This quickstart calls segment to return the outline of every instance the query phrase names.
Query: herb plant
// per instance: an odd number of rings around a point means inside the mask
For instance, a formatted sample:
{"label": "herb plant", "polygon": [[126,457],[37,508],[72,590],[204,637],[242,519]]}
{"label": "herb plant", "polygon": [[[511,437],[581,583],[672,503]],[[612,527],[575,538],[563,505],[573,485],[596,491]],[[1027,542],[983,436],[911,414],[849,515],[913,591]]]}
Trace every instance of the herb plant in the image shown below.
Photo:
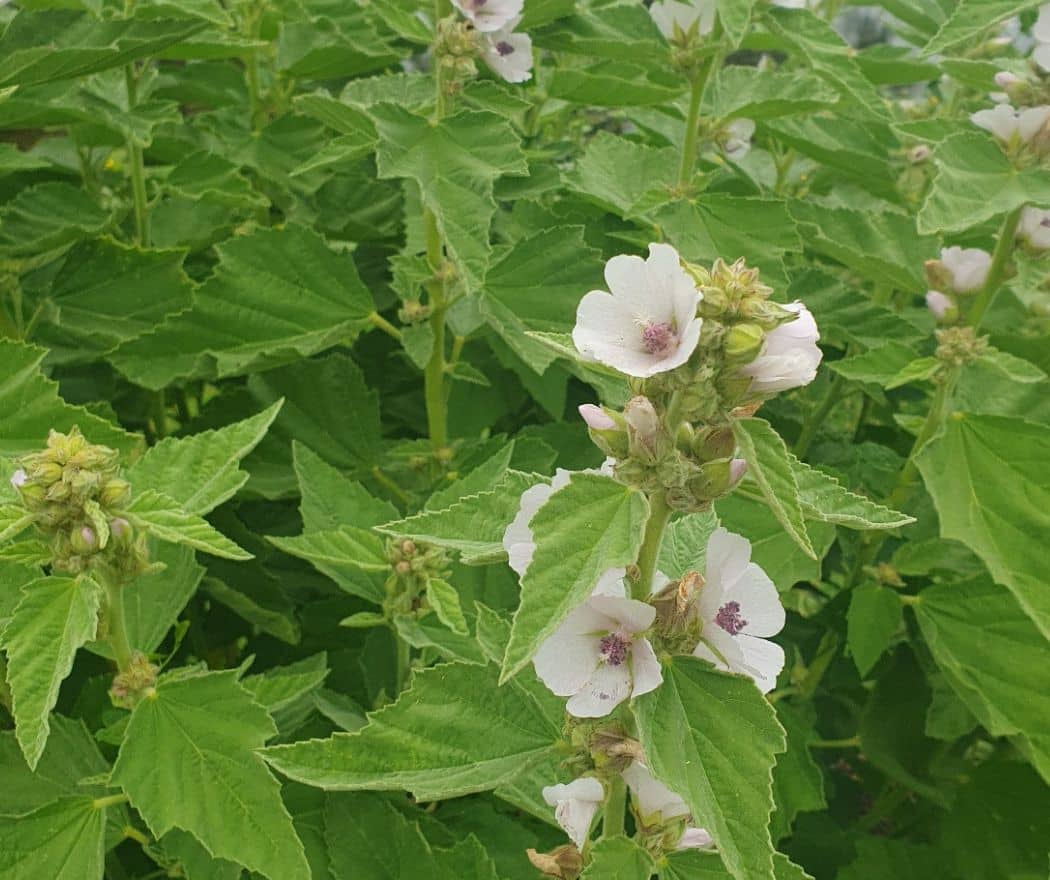
{"label": "herb plant", "polygon": [[1050,6],[1022,0],[892,0],[860,8],[837,1],[641,0],[15,0],[0,16],[0,880],[397,880],[525,880],[546,875],[571,880],[1023,880],[1046,876],[1050,838],[1050,588],[1045,557],[1050,528]]}

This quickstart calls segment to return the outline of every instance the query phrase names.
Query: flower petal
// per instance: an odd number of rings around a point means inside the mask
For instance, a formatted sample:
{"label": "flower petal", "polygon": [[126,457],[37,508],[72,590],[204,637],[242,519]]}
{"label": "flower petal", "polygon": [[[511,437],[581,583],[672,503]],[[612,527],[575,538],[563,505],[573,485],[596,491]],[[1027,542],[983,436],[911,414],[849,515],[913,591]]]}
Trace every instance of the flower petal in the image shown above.
{"label": "flower petal", "polygon": [[720,607],[724,604],[726,591],[736,582],[746,569],[750,561],[751,544],[744,538],[721,527],[711,533],[706,550],[705,584],[700,593],[699,610],[703,620],[713,621]]}
{"label": "flower petal", "polygon": [[581,690],[568,699],[566,710],[575,717],[602,717],[607,715],[630,695],[631,687],[631,674],[627,663],[616,666],[609,664],[601,664]]}
{"label": "flower petal", "polygon": [[571,611],[556,631],[542,643],[533,658],[533,664],[538,676],[551,691],[560,696],[570,696],[582,688],[589,680],[600,663],[600,638],[616,624],[586,602]]}
{"label": "flower petal", "polygon": [[632,698],[637,697],[656,689],[662,682],[662,668],[651,645],[647,639],[643,638],[635,641],[631,648]]}
{"label": "flower petal", "polygon": [[644,818],[655,817],[659,820],[666,821],[689,813],[689,809],[684,800],[655,778],[645,765],[636,760],[622,771],[622,775],[630,790],[636,806]]}
{"label": "flower petal", "polygon": [[740,670],[751,676],[762,693],[767,693],[775,687],[777,677],[784,667],[785,655],[781,646],[774,642],[741,633],[737,638],[743,659],[744,668]]}
{"label": "flower petal", "polygon": [[618,626],[609,629],[621,628],[631,633],[643,632],[651,627],[654,620],[656,611],[652,605],[636,600],[605,595],[595,596],[588,600],[588,604],[594,609],[609,618],[615,621]]}
{"label": "flower petal", "polygon": [[740,615],[748,622],[741,632],[760,637],[771,636],[781,631],[785,622],[785,612],[775,585],[761,567],[754,563],[750,563],[739,578],[724,594],[724,601],[737,601],[740,606]]}

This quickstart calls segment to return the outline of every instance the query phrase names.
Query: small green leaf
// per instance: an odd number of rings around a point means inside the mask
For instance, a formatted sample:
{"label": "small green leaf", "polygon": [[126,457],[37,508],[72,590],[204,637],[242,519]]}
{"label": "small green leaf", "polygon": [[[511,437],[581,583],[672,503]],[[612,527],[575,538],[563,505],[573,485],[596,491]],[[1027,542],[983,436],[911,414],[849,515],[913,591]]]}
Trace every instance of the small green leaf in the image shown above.
{"label": "small green leaf", "polygon": [[103,590],[94,581],[85,576],[75,578],[50,576],[31,582],[22,588],[21,598],[0,635],[0,641],[8,657],[7,681],[11,691],[17,738],[30,768],[35,768],[45,747],[49,732],[49,715],[57,700],[60,685],[71,671],[76,651],[95,636]]}
{"label": "small green leaf", "polygon": [[521,579],[521,601],[513,619],[511,634],[504,657],[501,683],[509,680],[527,664],[541,644],[559,625],[568,613],[587,598],[601,575],[611,568],[625,568],[636,560],[649,512],[649,505],[644,495],[607,477],[577,473],[572,476],[568,485],[555,492],[529,523],[536,549],[529,568]]}
{"label": "small green leaf", "polygon": [[144,492],[136,494],[123,512],[130,522],[137,527],[143,528],[162,540],[185,545],[219,557],[237,560],[251,559],[252,555],[238,546],[219,532],[201,517],[185,512],[178,503],[169,497],[153,489],[149,489]]}
{"label": "small green leaf", "polygon": [[416,673],[410,686],[395,703],[369,715],[369,724],[352,734],[337,733],[328,739],[269,747],[263,754],[268,763],[290,778],[332,790],[408,790],[419,800],[442,799],[495,788],[551,754],[560,731],[525,690],[516,686],[497,687],[497,671],[491,666],[457,663],[434,666]]}
{"label": "small green leaf", "polygon": [[164,493],[189,514],[204,515],[233,496],[248,479],[248,474],[238,467],[240,461],[258,445],[277,416],[283,402],[279,400],[256,416],[216,430],[179,438],[166,438],[151,448],[127,471],[127,478],[136,491],[153,490]]}
{"label": "small green leaf", "polygon": [[664,682],[659,688],[636,699],[633,705],[640,738],[651,771],[687,802],[695,824],[708,830],[714,839],[726,868],[736,880],[773,880],[773,847],[768,829],[773,803],[771,776],[776,754],[786,749],[786,738],[772,707],[748,678],[716,672],[707,663],[691,657],[677,657],[664,668]]}
{"label": "small green leaf", "polygon": [[634,841],[625,837],[603,837],[590,848],[590,860],[580,877],[581,880],[649,880],[656,867],[651,855]]}
{"label": "small green leaf", "polygon": [[319,688],[328,674],[327,655],[322,652],[287,665],[271,668],[262,673],[245,677],[240,685],[250,692],[257,703],[265,708],[271,714]]}
{"label": "small green leaf", "polygon": [[193,834],[213,856],[229,859],[274,880],[310,880],[310,871],[289,815],[280,798],[280,787],[256,752],[276,731],[267,713],[236,680],[236,671],[225,671],[193,676],[172,675],[159,680],[154,694],[140,701],[133,711],[112,774],[112,781],[121,786],[156,837],[178,827]]}
{"label": "small green leaf", "polygon": [[861,676],[866,676],[889,646],[893,638],[900,629],[903,616],[903,607],[899,597],[893,590],[874,583],[867,583],[857,587],[852,591],[847,619],[847,643],[854,662]]}
{"label": "small green leaf", "polygon": [[800,461],[793,455],[788,453],[790,465],[798,487],[798,496],[805,515],[809,518],[861,530],[884,529],[896,528],[916,521],[914,517],[893,510],[847,490],[833,476]]}
{"label": "small green leaf", "polygon": [[783,441],[767,421],[760,419],[750,418],[737,421],[733,426],[742,457],[749,463],[748,474],[758,485],[773,514],[804,552],[813,559],[817,557],[806,529],[800,492],[790,455]]}
{"label": "small green leaf", "polygon": [[303,534],[295,537],[268,536],[268,540],[280,550],[313,563],[322,563],[330,565],[347,566],[370,572],[389,572],[391,568],[382,540],[370,531],[345,525],[337,529]]}
{"label": "small green leaf", "polygon": [[468,626],[461,607],[459,595],[455,588],[445,581],[437,578],[430,578],[427,583],[426,592],[427,602],[435,612],[439,620],[455,633],[464,635],[468,633]]}

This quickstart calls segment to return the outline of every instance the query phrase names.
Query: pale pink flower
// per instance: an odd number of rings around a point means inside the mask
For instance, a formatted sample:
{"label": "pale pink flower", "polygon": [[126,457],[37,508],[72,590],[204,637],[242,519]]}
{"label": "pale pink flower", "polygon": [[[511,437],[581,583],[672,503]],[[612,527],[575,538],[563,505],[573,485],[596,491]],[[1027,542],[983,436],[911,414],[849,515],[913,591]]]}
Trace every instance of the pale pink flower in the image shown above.
{"label": "pale pink flower", "polygon": [[582,849],[589,836],[591,827],[597,810],[604,800],[604,789],[601,782],[593,777],[581,777],[567,784],[560,784],[543,788],[542,794],[546,803],[555,808],[555,819],[579,850]]}
{"label": "pale pink flower", "polygon": [[806,385],[814,379],[823,354],[817,344],[820,337],[814,317],[800,301],[783,306],[789,310],[795,312],[797,316],[794,320],[778,326],[766,334],[761,352],[752,362],[741,369],[740,374],[752,377],[751,391],[762,394],[769,394]]}
{"label": "pale pink flower", "polygon": [[499,31],[511,25],[516,19],[520,19],[524,4],[524,0],[452,0],[453,6],[465,16],[474,26],[479,31],[485,33]]}

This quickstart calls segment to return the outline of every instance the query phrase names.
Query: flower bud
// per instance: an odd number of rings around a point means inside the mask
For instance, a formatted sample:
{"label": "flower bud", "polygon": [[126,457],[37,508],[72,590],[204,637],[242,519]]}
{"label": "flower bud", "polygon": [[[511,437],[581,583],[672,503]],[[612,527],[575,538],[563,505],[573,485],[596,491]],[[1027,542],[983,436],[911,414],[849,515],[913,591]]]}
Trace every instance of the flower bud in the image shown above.
{"label": "flower bud", "polygon": [[98,548],[98,540],[95,531],[88,526],[82,526],[73,529],[69,537],[70,548],[78,555],[88,555],[94,553]]}
{"label": "flower bud", "polygon": [[130,523],[125,519],[121,517],[115,517],[109,521],[110,534],[114,544],[119,546],[130,544],[134,536],[134,531]]}
{"label": "flower bud", "polygon": [[646,461],[655,462],[660,456],[662,428],[660,418],[650,400],[644,396],[637,396],[628,401],[624,409],[624,417],[626,421],[631,453]]}
{"label": "flower bud", "polygon": [[48,486],[62,479],[64,470],[62,466],[54,462],[48,461],[42,461],[33,468],[33,479]]}
{"label": "flower bud", "polygon": [[698,502],[705,502],[712,501],[726,494],[735,483],[733,479],[734,473],[738,474],[737,480],[743,475],[738,466],[734,467],[732,461],[728,458],[705,462],[700,469],[700,475],[690,480],[688,487]]}
{"label": "flower bud", "polygon": [[17,490],[22,489],[28,478],[26,472],[23,468],[18,468],[10,477],[10,485]]}
{"label": "flower bud", "polygon": [[127,504],[131,496],[131,488],[126,480],[115,478],[107,481],[103,484],[98,499],[99,503],[104,507],[111,508],[121,508]]}
{"label": "flower bud", "polygon": [[914,165],[921,164],[927,161],[933,153],[929,145],[921,144],[912,148],[908,153],[907,157],[909,162]]}
{"label": "flower bud", "polygon": [[592,404],[583,404],[578,407],[579,413],[587,425],[590,429],[599,431],[608,430],[615,430],[617,426],[616,422],[599,406]]}
{"label": "flower bud", "polygon": [[45,493],[45,497],[50,501],[64,501],[72,494],[71,485],[64,481],[60,481],[52,484],[48,487]]}
{"label": "flower bud", "polygon": [[927,307],[937,320],[947,322],[955,319],[957,315],[957,310],[953,302],[949,297],[937,290],[929,290],[926,295],[925,299]]}
{"label": "flower bud", "polygon": [[532,848],[527,849],[526,853],[531,864],[545,876],[560,878],[564,880],[575,880],[583,870],[583,859],[578,849],[570,843],[556,848],[549,853],[541,853]]}
{"label": "flower bud", "polygon": [[43,506],[45,502],[46,490],[44,486],[34,483],[27,483],[19,487],[19,492],[23,503],[29,510],[36,510]]}
{"label": "flower bud", "polygon": [[735,458],[730,460],[729,479],[727,490],[734,488],[739,483],[746,473],[748,467],[748,463],[745,459]]}
{"label": "flower bud", "polygon": [[1021,78],[1007,71],[1000,71],[995,74],[994,79],[997,86],[1006,92],[1011,86],[1022,82]]}
{"label": "flower bud", "polygon": [[588,426],[589,435],[596,446],[609,457],[620,460],[626,458],[629,453],[629,446],[626,423],[623,416],[592,404],[584,404],[579,407],[580,415]]}
{"label": "flower bud", "polygon": [[717,459],[730,457],[735,449],[736,443],[732,430],[726,426],[722,428],[706,428],[699,433],[693,449],[696,458],[702,462]]}
{"label": "flower bud", "polygon": [[64,464],[86,446],[87,442],[77,426],[73,426],[67,434],[63,434],[52,429],[49,433],[47,447],[53,454],[58,463]]}
{"label": "flower bud", "polygon": [[726,336],[725,345],[725,353],[727,362],[733,365],[739,365],[750,363],[760,352],[764,338],[764,332],[761,326],[751,323],[741,323],[733,326]]}

